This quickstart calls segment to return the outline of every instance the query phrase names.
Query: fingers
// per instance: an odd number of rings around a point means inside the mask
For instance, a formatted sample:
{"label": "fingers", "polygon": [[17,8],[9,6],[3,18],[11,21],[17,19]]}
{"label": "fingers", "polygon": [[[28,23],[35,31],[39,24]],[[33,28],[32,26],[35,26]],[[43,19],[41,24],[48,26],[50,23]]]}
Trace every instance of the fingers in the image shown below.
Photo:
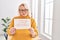
{"label": "fingers", "polygon": [[35,30],[33,28],[29,28],[30,33],[31,32]]}
{"label": "fingers", "polygon": [[16,29],[15,28],[11,28],[10,31],[11,34],[15,34]]}
{"label": "fingers", "polygon": [[33,35],[34,35],[34,29],[33,28],[29,28],[30,34]]}
{"label": "fingers", "polygon": [[32,37],[35,37],[36,35],[36,34],[33,28],[30,28],[29,30]]}

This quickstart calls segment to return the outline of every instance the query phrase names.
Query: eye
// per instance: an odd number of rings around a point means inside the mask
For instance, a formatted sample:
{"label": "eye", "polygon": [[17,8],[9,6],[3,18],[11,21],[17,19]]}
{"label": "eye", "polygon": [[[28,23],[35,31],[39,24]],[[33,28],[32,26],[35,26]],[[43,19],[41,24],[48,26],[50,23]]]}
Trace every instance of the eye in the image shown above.
{"label": "eye", "polygon": [[20,9],[19,10],[20,12]]}
{"label": "eye", "polygon": [[27,11],[28,11],[28,9],[24,9]]}
{"label": "eye", "polygon": [[28,9],[19,9],[19,11],[28,11]]}

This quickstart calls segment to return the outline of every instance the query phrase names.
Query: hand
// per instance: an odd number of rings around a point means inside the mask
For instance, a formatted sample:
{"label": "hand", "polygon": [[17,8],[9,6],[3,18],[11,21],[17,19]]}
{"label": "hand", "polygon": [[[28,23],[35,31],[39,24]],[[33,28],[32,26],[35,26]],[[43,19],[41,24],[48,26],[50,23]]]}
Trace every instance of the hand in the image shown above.
{"label": "hand", "polygon": [[28,30],[29,30],[31,35],[33,36],[31,37],[35,37],[36,35],[36,34],[33,28],[29,28]]}
{"label": "hand", "polygon": [[15,34],[16,30],[13,26],[10,30],[10,32],[12,35]]}

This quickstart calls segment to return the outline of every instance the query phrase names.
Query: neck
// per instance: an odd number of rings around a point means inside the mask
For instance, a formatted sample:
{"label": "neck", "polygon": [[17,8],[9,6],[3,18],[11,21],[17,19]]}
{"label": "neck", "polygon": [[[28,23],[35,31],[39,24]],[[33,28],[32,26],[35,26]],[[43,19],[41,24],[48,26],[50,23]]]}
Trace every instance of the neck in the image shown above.
{"label": "neck", "polygon": [[28,16],[24,16],[20,15],[20,17],[25,18],[30,16],[26,15]]}

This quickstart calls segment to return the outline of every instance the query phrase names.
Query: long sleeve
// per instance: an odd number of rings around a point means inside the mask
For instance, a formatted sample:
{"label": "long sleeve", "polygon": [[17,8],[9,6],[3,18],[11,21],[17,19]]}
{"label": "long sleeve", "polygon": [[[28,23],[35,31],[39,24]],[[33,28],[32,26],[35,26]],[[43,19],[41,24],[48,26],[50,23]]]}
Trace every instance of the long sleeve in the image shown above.
{"label": "long sleeve", "polygon": [[13,18],[8,28],[7,29],[7,34],[10,35],[11,35],[10,32],[10,28],[14,27],[14,20]]}
{"label": "long sleeve", "polygon": [[[9,36],[12,36],[11,40],[32,40],[32,38],[31,36],[29,30],[23,29],[22,30],[20,29],[19,30],[16,30],[16,33],[13,35],[10,34],[10,28],[14,27],[14,19],[25,19],[26,18],[26,19],[30,19],[31,20],[31,27],[34,28],[34,31],[36,32],[36,37],[38,35],[38,32],[36,26],[35,20],[32,18],[29,17],[29,16],[26,16],[26,17],[21,17],[21,16],[14,17],[12,20],[7,30],[7,33]],[[32,19],[32,20],[31,20]]]}
{"label": "long sleeve", "polygon": [[36,34],[37,37],[38,35],[38,30],[37,29],[35,20],[32,18],[31,22],[31,26],[34,30]]}

